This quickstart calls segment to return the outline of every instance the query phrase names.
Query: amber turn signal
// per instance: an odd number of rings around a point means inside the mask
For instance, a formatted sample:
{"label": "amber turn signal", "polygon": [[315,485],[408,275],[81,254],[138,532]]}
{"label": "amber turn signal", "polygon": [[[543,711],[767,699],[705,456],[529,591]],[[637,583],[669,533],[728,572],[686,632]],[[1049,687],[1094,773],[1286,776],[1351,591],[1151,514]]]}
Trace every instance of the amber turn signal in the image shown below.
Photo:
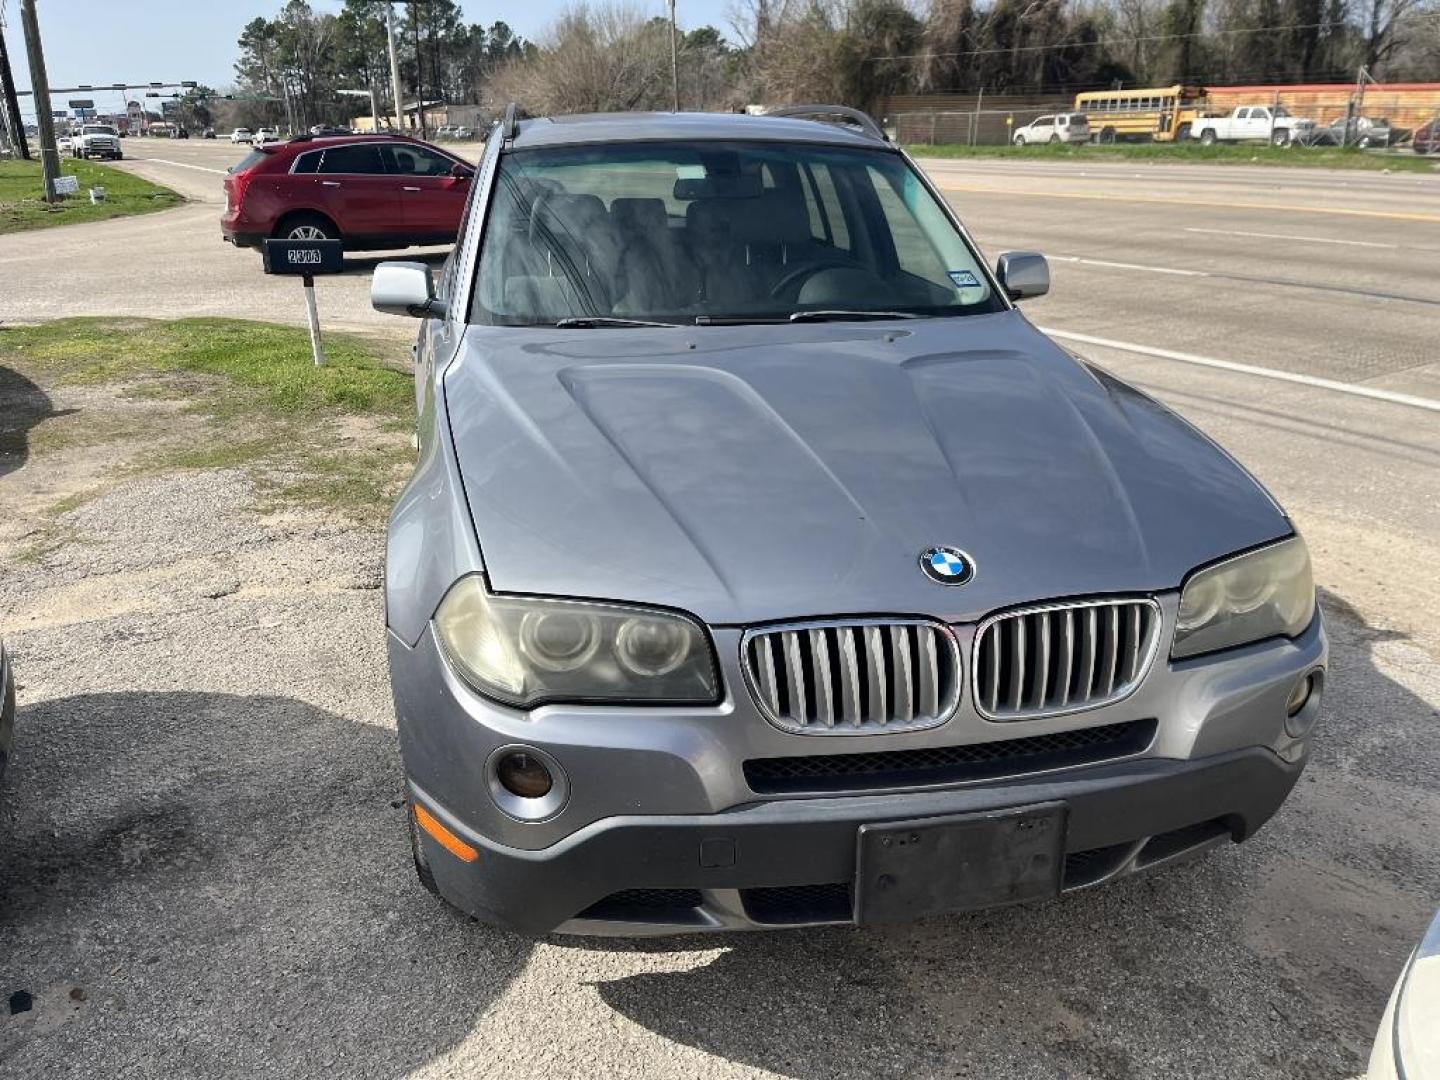
{"label": "amber turn signal", "polygon": [[450,830],[423,806],[418,803],[412,803],[415,818],[420,827],[450,853],[463,862],[474,862],[478,857],[478,851]]}

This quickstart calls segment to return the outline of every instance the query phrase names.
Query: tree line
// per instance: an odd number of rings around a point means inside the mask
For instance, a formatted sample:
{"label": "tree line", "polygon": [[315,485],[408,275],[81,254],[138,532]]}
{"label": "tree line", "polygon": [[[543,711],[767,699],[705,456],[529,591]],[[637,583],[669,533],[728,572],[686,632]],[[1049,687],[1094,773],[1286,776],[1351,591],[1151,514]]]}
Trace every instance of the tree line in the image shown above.
{"label": "tree line", "polygon": [[[1056,94],[1105,87],[1352,81],[1363,66],[1374,79],[1440,80],[1440,0],[739,0],[727,32],[708,25],[679,32],[676,39],[682,107],[727,110],[753,104],[824,101],[874,108],[889,95],[908,93]],[[396,26],[405,95],[494,108],[517,99],[534,113],[671,107],[670,24],[623,2],[574,3],[537,41],[523,41],[503,22],[467,25],[455,0],[407,4]],[[240,36],[236,86],[273,120],[284,120],[274,99],[288,99],[296,126],[337,121],[368,110],[368,103],[335,91],[376,88],[383,112],[388,110],[389,67],[382,0],[347,0],[339,13],[317,12],[304,0],[291,0],[275,19],[254,19]]]}

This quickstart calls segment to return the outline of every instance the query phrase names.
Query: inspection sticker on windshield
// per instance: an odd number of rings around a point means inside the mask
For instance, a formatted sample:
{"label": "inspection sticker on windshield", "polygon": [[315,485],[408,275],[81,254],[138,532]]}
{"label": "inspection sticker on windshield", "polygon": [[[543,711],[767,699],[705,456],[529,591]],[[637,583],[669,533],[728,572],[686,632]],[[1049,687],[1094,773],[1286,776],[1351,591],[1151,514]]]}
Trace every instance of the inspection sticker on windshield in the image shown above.
{"label": "inspection sticker on windshield", "polygon": [[967,270],[949,270],[947,272],[949,277],[957,288],[979,287],[980,283],[974,274]]}

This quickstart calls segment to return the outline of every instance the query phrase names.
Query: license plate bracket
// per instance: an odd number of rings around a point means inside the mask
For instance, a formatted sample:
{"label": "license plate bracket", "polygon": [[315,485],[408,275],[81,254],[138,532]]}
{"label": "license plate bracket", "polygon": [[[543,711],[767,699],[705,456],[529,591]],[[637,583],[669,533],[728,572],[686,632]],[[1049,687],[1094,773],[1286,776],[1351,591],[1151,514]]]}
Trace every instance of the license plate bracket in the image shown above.
{"label": "license plate bracket", "polygon": [[857,830],[857,855],[854,888],[856,922],[863,923],[889,922],[1014,904],[1056,895],[1060,889],[1067,806],[1061,801],[984,812],[864,825]]}

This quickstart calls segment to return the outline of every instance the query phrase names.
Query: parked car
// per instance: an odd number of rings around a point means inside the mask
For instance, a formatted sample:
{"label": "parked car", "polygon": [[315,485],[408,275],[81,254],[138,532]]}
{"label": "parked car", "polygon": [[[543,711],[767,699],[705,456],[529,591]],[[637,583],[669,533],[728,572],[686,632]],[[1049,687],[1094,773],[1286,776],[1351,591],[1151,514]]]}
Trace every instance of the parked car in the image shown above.
{"label": "parked car", "polygon": [[1416,129],[1411,140],[1411,149],[1418,154],[1431,154],[1440,153],[1440,117],[1438,117]]}
{"label": "parked car", "polygon": [[1440,913],[1437,913],[1420,943],[1412,953],[1395,985],[1375,1039],[1364,1080],[1433,1080],[1440,1075],[1440,995]]}
{"label": "parked car", "polygon": [[56,143],[58,153],[71,153],[73,148],[74,141],[74,137],[67,133],[57,136]]}
{"label": "parked car", "polygon": [[0,779],[3,777],[9,758],[13,754],[16,711],[16,689],[14,672],[9,656],[4,647],[3,641],[0,641]]}
{"label": "parked car", "polygon": [[1306,145],[1321,146],[1350,146],[1362,149],[1391,147],[1400,143],[1411,134],[1403,129],[1392,127],[1388,120],[1356,116],[1348,119],[1342,117],[1327,125],[1315,127],[1304,140]]}
{"label": "parked car", "polygon": [[179,139],[189,139],[190,135],[189,130],[183,127],[180,127],[176,129],[175,137]]}
{"label": "parked car", "polygon": [[1039,143],[1082,143],[1090,140],[1090,130],[1088,118],[1085,113],[1063,113],[1043,116],[1014,131],[1012,142],[1017,146]]}
{"label": "parked car", "polygon": [[73,157],[85,159],[94,158],[104,158],[112,160],[120,160],[124,158],[118,134],[113,126],[106,124],[84,124],[71,141],[71,152]]}
{"label": "parked car", "polygon": [[253,143],[254,137],[251,129],[240,127],[233,129],[229,140],[234,144],[244,144],[249,145]]}
{"label": "parked car", "polygon": [[203,138],[208,139],[216,139],[216,130],[212,127],[206,127],[203,131]]}
{"label": "parked car", "polygon": [[465,126],[459,126],[454,129],[453,138],[457,141],[469,141],[475,139],[475,133],[473,129]]}
{"label": "parked car", "polygon": [[1316,126],[1313,120],[1293,116],[1284,106],[1239,106],[1227,116],[1197,116],[1190,125],[1190,137],[1205,145],[1221,142],[1264,140],[1276,146],[1286,146],[1307,141]]}
{"label": "parked car", "polygon": [[224,239],[241,247],[259,247],[266,238],[341,239],[348,250],[453,243],[468,192],[473,166],[436,147],[408,137],[394,135],[327,137],[306,135],[282,144],[258,145],[223,179],[227,205],[221,220]]}
{"label": "parked car", "polygon": [[869,118],[839,107],[805,106],[853,126],[782,115],[642,114],[504,121],[489,140],[464,230],[437,286],[426,263],[381,263],[371,286],[377,310],[422,318],[416,352],[419,462],[389,521],[385,590],[389,666],[408,787],[413,854],[420,882],[467,913],[526,932],[651,933],[898,920],[1052,897],[1251,837],[1285,799],[1305,765],[1323,690],[1328,650],[1304,543],[1272,497],[1223,450],[1160,403],[1052,343],[1014,305],[1049,290],[1047,262],[1036,252],[1003,253],[992,271],[936,188]]}
{"label": "parked car", "polygon": [[262,127],[256,131],[253,140],[253,145],[263,145],[269,143],[280,142],[280,134],[277,129],[266,127]]}

